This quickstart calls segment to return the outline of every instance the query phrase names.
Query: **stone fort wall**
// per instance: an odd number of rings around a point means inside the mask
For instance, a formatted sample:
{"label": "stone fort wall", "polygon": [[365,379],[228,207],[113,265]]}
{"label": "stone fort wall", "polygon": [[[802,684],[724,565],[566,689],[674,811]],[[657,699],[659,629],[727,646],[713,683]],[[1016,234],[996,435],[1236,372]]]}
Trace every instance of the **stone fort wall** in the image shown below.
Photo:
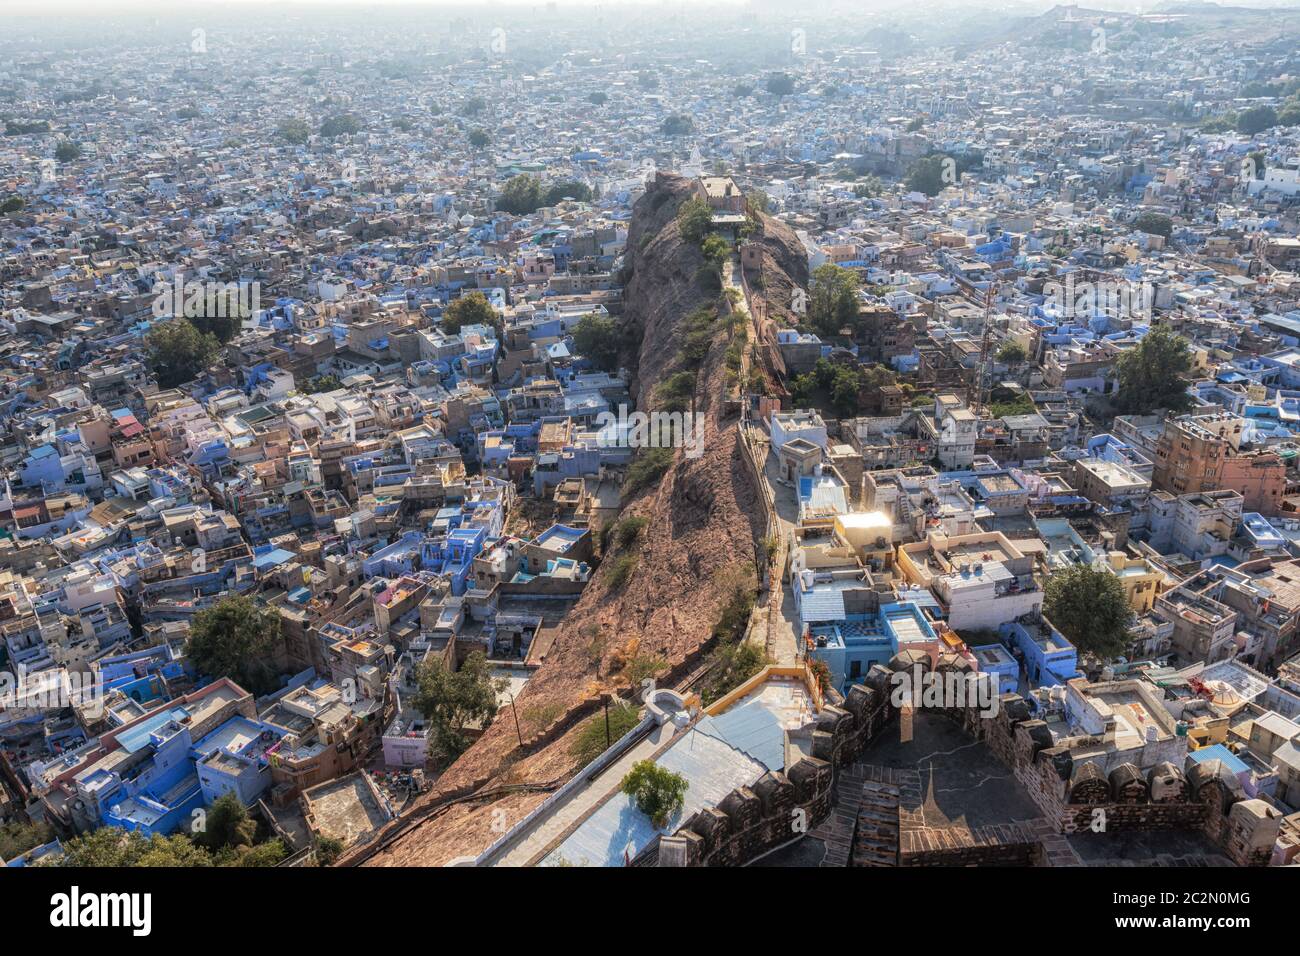
{"label": "stone fort wall", "polygon": [[[1166,761],[1143,770],[1127,762],[1103,773],[1098,740],[1082,738],[1055,745],[1045,722],[1031,718],[1028,703],[1015,694],[1003,694],[996,715],[984,717],[976,706],[942,711],[1009,768],[1044,815],[1038,827],[985,828],[952,845],[919,845],[903,821],[898,863],[905,865],[1041,864],[1045,857],[1036,843],[1043,835],[1089,831],[1199,830],[1238,866],[1262,866],[1268,863],[1281,821],[1281,812],[1264,801],[1247,798],[1236,778],[1216,761],[1178,766]],[[716,806],[697,812],[673,833],[650,844],[632,865],[699,866],[739,866],[798,838],[831,815],[836,780],[899,714],[891,702],[891,669],[875,665],[861,684],[853,686],[841,706],[826,706],[819,715],[811,739],[811,752],[782,772],[769,772],[749,786],[737,788]],[[956,670],[978,680],[963,659],[941,661],[936,671]],[[894,665],[911,669],[917,662],[895,660]]]}

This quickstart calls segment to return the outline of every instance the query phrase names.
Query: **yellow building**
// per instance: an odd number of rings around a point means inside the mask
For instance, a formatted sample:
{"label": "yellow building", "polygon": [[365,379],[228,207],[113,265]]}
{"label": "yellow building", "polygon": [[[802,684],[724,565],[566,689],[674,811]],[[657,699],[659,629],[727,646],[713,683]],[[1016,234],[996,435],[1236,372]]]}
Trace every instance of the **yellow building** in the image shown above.
{"label": "yellow building", "polygon": [[1115,551],[1108,554],[1108,568],[1119,578],[1129,604],[1136,614],[1141,615],[1152,609],[1157,596],[1165,586],[1165,575],[1143,558],[1131,558],[1121,552]]}
{"label": "yellow building", "polygon": [[834,527],[838,536],[849,545],[865,560],[876,559],[885,567],[892,565],[893,551],[893,521],[884,511],[870,511],[837,515],[834,520]]}

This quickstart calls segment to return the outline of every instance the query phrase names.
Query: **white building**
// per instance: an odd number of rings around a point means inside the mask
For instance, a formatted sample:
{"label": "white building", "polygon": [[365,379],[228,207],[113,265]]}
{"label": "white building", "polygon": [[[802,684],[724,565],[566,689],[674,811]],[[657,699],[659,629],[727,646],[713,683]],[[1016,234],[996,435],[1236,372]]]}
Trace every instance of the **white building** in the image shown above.
{"label": "white building", "polygon": [[789,412],[775,412],[770,416],[771,444],[774,451],[779,451],[787,443],[797,438],[801,438],[825,450],[828,446],[828,437],[825,423],[815,410],[798,410]]}

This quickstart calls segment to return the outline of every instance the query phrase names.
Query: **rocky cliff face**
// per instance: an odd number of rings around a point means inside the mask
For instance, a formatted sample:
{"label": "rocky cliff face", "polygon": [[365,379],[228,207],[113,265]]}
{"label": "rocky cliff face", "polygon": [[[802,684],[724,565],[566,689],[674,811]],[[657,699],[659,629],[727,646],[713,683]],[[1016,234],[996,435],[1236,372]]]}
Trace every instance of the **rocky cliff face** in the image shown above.
{"label": "rocky cliff face", "polygon": [[[579,602],[560,625],[552,649],[517,701],[526,746],[521,747],[512,715],[504,712],[421,800],[426,804],[486,786],[547,782],[567,778],[579,768],[569,749],[587,715],[594,713],[602,689],[627,689],[628,661],[661,660],[667,667],[657,676],[662,687],[673,684],[689,668],[717,622],[739,570],[753,561],[763,532],[759,496],[740,457],[737,413],[724,410],[726,329],[720,321],[712,346],[697,376],[696,412],[704,418],[704,453],[692,459],[678,449],[664,477],[625,502],[623,515],[648,519],[636,545],[637,568],[620,588],[610,579],[620,549],[605,558]],[[662,174],[636,205],[629,230],[624,326],[629,342],[640,342],[630,361],[634,368],[633,392],[640,408],[646,408],[657,386],[672,370],[681,341],[680,324],[695,308],[718,301],[695,280],[703,259],[698,248],[679,237],[675,219],[678,207],[693,193],[691,180]],[[370,865],[438,865],[458,856],[477,854],[546,796],[534,793],[454,806],[402,834],[365,861]],[[803,253],[792,233],[767,220],[761,238],[774,284],[790,283],[784,267],[797,269]]]}
{"label": "rocky cliff face", "polygon": [[[627,244],[631,278],[626,287],[627,316],[632,326],[643,334],[634,384],[642,393],[659,382],[673,361],[678,322],[704,300],[693,277],[704,261],[696,248],[682,241],[673,222],[680,205],[693,194],[693,181],[680,176],[662,174],[636,205]],[[782,325],[795,324],[799,318],[793,310],[795,288],[808,289],[807,254],[801,242],[785,224],[763,215],[759,229],[745,241],[747,287],[763,327],[759,341],[775,341],[776,319],[784,319]]]}

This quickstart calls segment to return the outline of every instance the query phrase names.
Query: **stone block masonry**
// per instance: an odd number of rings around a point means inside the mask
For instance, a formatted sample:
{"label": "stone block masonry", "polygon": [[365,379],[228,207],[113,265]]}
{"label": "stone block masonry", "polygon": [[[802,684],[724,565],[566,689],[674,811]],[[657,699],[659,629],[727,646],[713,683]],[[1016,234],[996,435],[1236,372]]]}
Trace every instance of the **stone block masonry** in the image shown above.
{"label": "stone block masonry", "polygon": [[[1237,866],[1266,866],[1281,823],[1281,813],[1264,801],[1246,798],[1238,781],[1217,761],[1187,764],[1186,770],[1166,761],[1144,770],[1125,762],[1104,773],[1100,739],[1081,737],[1057,744],[1043,721],[1031,719],[1028,704],[1016,694],[1003,694],[997,714],[986,718],[977,707],[951,708],[943,713],[1006,766],[1042,813],[1042,820],[970,828],[925,826],[919,775],[914,771],[852,767],[852,763],[898,715],[889,696],[890,670],[877,665],[868,672],[864,684],[852,686],[842,705],[824,707],[812,732],[812,756],[800,759],[784,773],[770,773],[685,822],[673,835],[654,842],[634,861],[637,865],[742,865],[802,835],[791,825],[800,810],[811,834],[826,845],[823,865],[1079,865],[1066,837],[1070,833],[1169,830],[1200,831]],[[897,832],[896,856],[889,853]]]}

